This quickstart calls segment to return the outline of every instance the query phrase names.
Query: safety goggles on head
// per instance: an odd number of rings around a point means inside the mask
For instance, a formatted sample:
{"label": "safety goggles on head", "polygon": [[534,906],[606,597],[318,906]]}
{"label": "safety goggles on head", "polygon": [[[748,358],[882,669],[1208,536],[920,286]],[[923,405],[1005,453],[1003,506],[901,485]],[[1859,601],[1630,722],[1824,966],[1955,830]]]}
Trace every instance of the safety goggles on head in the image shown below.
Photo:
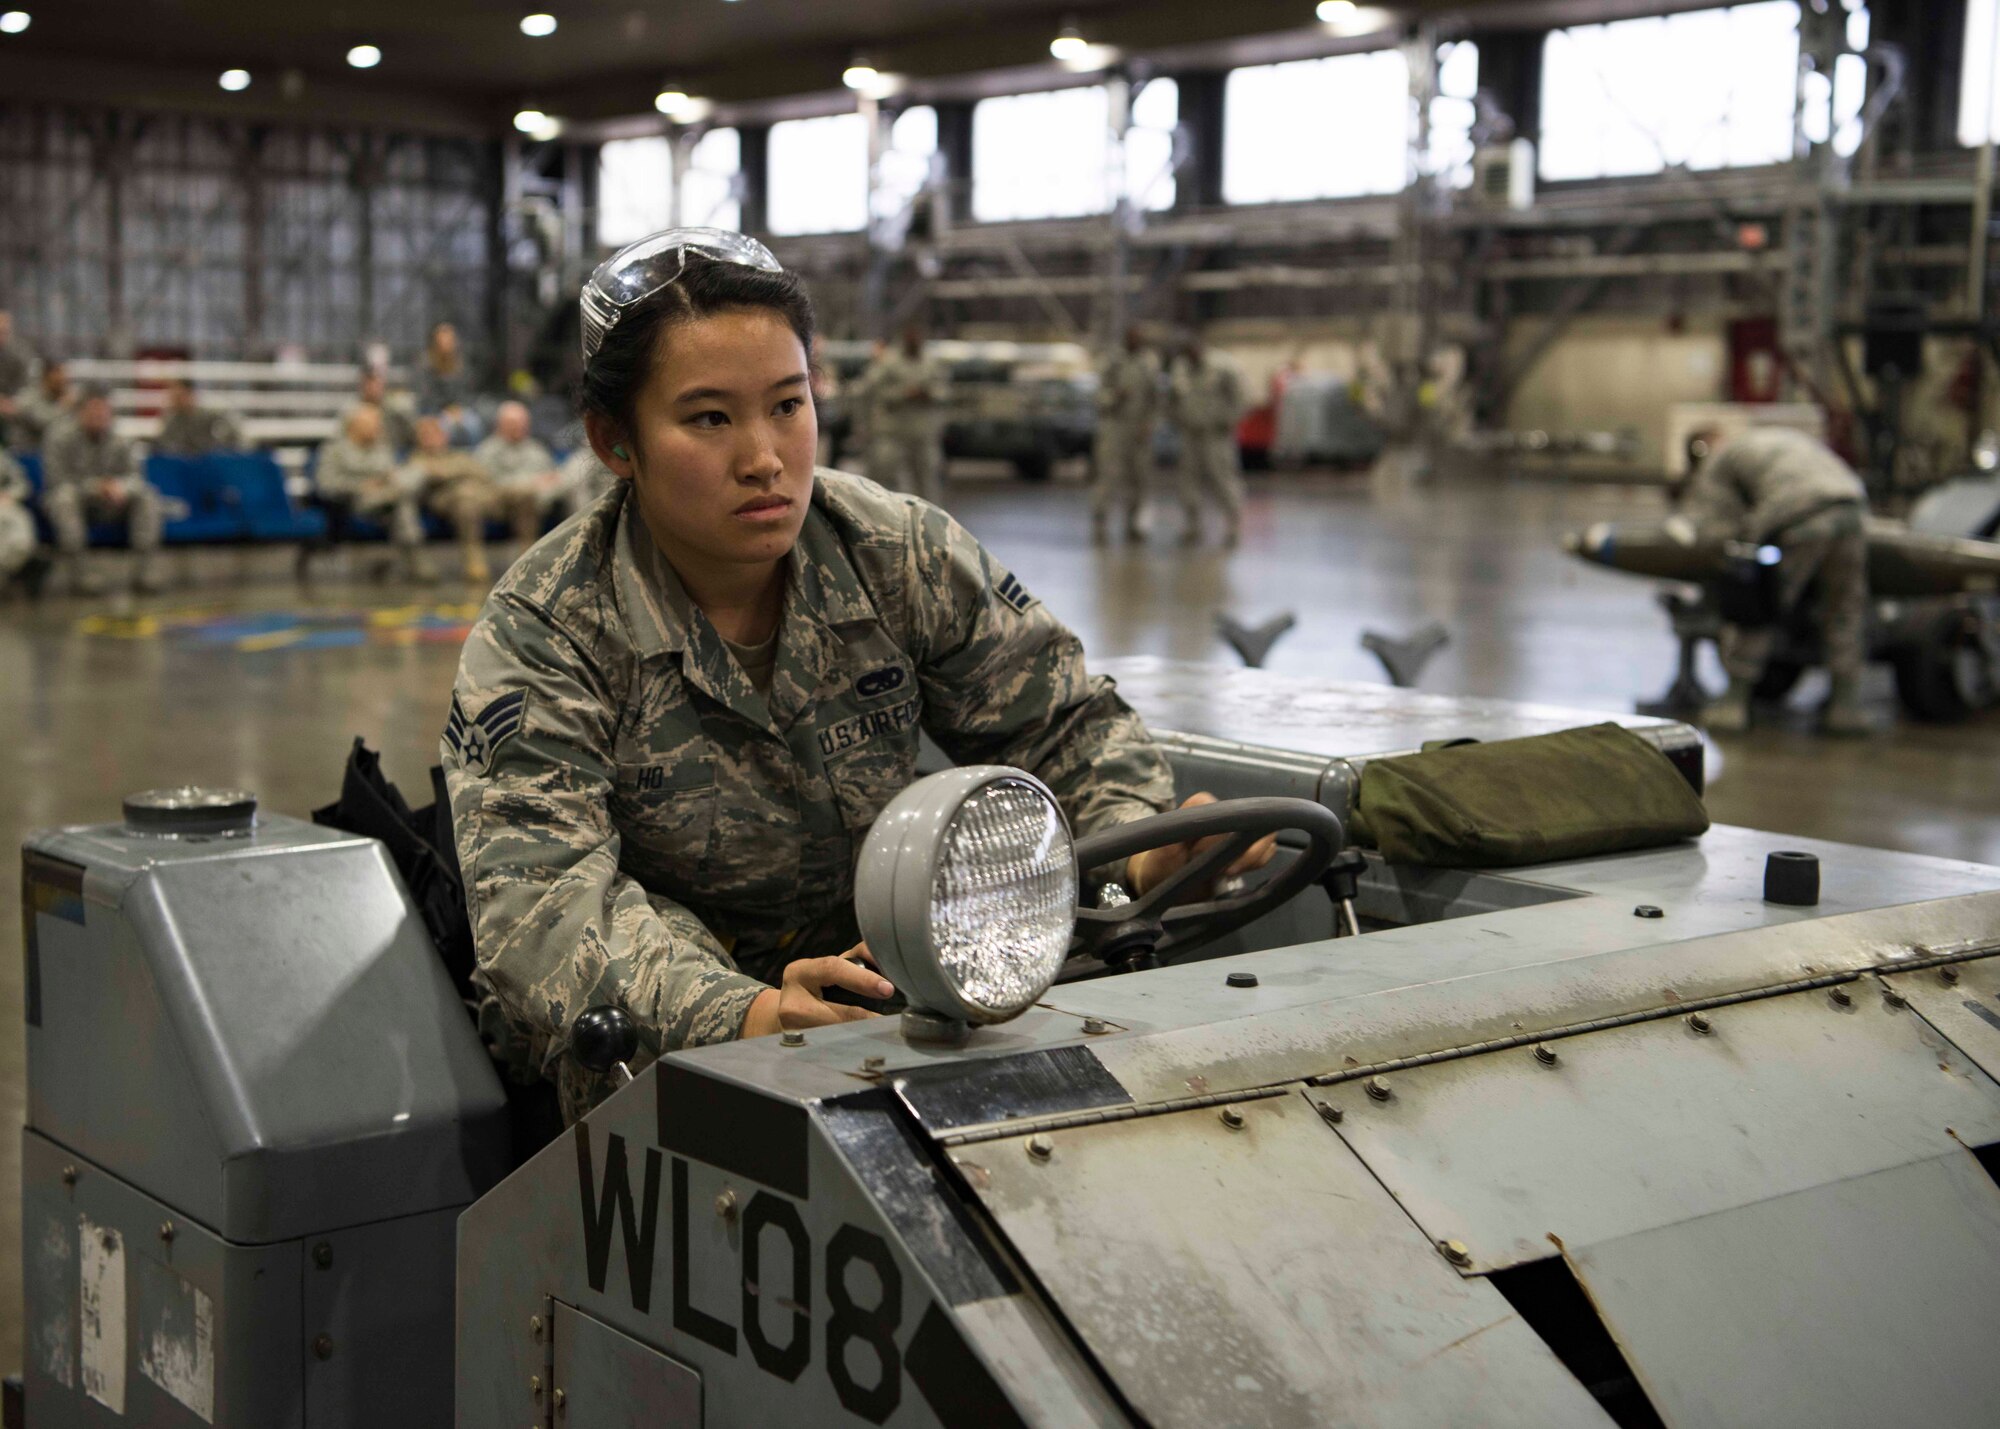
{"label": "safety goggles on head", "polygon": [[730,263],[775,273],[784,271],[772,253],[761,243],[738,232],[706,227],[671,228],[626,246],[597,267],[583,287],[580,298],[583,360],[587,366],[625,311],[680,279],[690,252],[715,262]]}

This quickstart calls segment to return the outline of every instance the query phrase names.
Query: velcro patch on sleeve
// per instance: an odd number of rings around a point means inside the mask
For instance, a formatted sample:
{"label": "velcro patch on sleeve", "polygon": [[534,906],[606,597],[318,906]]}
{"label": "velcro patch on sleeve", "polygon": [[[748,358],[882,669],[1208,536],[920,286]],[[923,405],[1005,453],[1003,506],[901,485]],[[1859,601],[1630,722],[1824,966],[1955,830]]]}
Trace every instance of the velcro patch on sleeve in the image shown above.
{"label": "velcro patch on sleeve", "polygon": [[1000,601],[1019,612],[1023,612],[1031,605],[1035,603],[1035,599],[1022,584],[1017,576],[1009,571],[996,589],[996,595]]}

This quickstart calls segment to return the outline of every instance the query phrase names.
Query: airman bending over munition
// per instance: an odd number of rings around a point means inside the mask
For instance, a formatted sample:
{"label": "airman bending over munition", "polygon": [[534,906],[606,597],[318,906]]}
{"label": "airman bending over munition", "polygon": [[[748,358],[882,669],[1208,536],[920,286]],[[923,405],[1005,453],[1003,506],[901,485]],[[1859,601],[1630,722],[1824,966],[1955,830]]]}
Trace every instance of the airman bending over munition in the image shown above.
{"label": "airman bending over munition", "polygon": [[1859,683],[1866,656],[1867,580],[1864,523],[1866,491],[1858,475],[1819,440],[1795,430],[1771,427],[1743,432],[1707,456],[1679,494],[1680,513],[1703,537],[1733,539],[1779,548],[1777,604],[1771,621],[1756,628],[1727,627],[1720,645],[1730,687],[1703,716],[1711,730],[1739,731],[1749,726],[1751,695],[1770,658],[1779,624],[1815,588],[1832,691],[1824,712],[1824,729],[1835,734],[1865,734],[1869,727],[1859,700]]}

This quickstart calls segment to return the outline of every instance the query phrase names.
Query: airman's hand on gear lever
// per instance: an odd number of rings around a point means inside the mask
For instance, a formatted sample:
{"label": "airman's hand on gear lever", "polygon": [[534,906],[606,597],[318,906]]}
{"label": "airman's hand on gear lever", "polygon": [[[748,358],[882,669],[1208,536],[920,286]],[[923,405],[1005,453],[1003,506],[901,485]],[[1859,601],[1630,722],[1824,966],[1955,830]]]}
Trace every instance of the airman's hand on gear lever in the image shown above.
{"label": "airman's hand on gear lever", "polygon": [[[1137,898],[1166,880],[1204,850],[1225,840],[1229,835],[1214,835],[1207,838],[1155,849],[1131,856],[1126,865],[1126,886],[1133,896]],[[1220,878],[1233,878],[1265,867],[1272,859],[1276,845],[1276,834],[1266,836],[1250,846],[1222,872]],[[1181,808],[1217,803],[1215,796],[1206,792],[1197,792],[1184,801]],[[1191,890],[1196,899],[1206,898],[1212,891],[1213,884]]]}
{"label": "airman's hand on gear lever", "polygon": [[860,1007],[826,1001],[825,990],[834,986],[878,1001],[894,996],[895,986],[873,969],[873,961],[864,942],[841,955],[799,960],[786,966],[781,987],[758,993],[745,1016],[739,1034],[745,1038],[878,1016],[875,1012]]}

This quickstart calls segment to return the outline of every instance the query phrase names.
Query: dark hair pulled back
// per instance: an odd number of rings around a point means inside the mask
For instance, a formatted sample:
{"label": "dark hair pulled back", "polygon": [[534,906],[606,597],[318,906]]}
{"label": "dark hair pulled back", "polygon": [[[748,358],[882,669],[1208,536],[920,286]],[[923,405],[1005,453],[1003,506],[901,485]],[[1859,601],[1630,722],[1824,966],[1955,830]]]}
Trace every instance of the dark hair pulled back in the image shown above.
{"label": "dark hair pulled back", "polygon": [[717,261],[690,251],[678,279],[623,312],[586,367],[578,391],[578,405],[585,415],[596,413],[629,432],[638,394],[658,363],[664,341],[672,329],[692,321],[732,310],[765,309],[780,315],[796,335],[810,360],[815,327],[813,307],[801,280],[794,274]]}

